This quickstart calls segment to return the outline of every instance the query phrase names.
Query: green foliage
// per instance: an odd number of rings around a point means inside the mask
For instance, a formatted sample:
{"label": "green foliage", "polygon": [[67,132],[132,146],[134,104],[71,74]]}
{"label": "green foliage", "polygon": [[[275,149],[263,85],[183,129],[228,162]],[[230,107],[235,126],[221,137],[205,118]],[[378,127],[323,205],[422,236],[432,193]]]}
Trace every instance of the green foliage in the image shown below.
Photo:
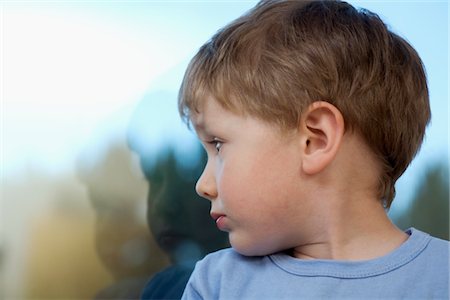
{"label": "green foliage", "polygon": [[412,201],[410,206],[401,214],[397,216],[393,216],[393,220],[396,225],[402,229],[406,229],[410,227],[414,227],[437,237],[444,239],[449,240],[449,176],[447,164],[440,164],[431,168],[425,173],[424,178],[420,186],[418,187],[416,195]]}

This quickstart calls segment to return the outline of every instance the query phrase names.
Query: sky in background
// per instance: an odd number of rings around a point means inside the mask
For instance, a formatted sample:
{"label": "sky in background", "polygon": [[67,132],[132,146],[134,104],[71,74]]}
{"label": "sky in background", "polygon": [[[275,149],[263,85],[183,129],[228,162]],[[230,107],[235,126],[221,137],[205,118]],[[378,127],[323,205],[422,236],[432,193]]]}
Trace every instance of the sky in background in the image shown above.
{"label": "sky in background", "polygon": [[[145,129],[137,133],[141,149],[155,152],[169,142],[183,151],[194,145],[194,137],[179,120],[176,105],[177,91],[187,64],[198,48],[217,30],[256,4],[255,1],[28,1],[1,1],[1,178],[18,178],[31,167],[53,173],[72,171],[80,153],[89,149],[92,159],[97,158],[113,139],[124,137],[130,125],[130,119],[136,119],[136,109],[141,108],[140,117],[145,111]],[[409,197],[426,166],[436,162],[448,162],[448,1],[350,1],[356,6],[364,7],[377,13],[396,32],[407,39],[418,51],[424,62],[428,76],[433,117],[422,149],[416,160],[398,184],[399,193]]]}

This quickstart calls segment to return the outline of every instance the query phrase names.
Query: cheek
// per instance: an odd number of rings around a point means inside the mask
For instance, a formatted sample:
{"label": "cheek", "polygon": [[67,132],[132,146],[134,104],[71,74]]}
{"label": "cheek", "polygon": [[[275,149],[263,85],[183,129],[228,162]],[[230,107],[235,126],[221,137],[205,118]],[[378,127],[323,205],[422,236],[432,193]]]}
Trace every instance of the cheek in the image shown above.
{"label": "cheek", "polygon": [[295,183],[298,179],[297,164],[292,156],[286,151],[272,151],[256,157],[255,157],[252,165],[249,171],[252,175],[252,180],[263,193],[271,193],[275,192],[279,194],[289,190],[293,183]]}
{"label": "cheek", "polygon": [[216,177],[217,190],[219,197],[224,203],[227,206],[232,206],[238,209],[245,205],[249,200],[250,195],[256,186],[254,181],[252,169],[249,163],[250,161],[243,155],[233,157],[229,156],[226,161],[217,164]]}
{"label": "cheek", "polygon": [[273,202],[274,200],[287,192],[288,186],[286,182],[286,168],[282,165],[278,164],[267,159],[253,157],[246,159],[242,156],[240,160],[228,161],[218,170],[217,177],[217,186],[219,197],[229,205],[231,204],[238,207],[243,208],[249,205],[261,204],[266,201]]}
{"label": "cheek", "polygon": [[223,200],[231,199],[235,199],[235,197],[243,193],[243,189],[242,182],[245,181],[247,176],[241,172],[240,172],[235,168],[232,167],[232,164],[227,164],[218,168],[216,176],[217,188],[219,197]]}
{"label": "cheek", "polygon": [[216,170],[216,180],[219,197],[226,202],[232,202],[236,206],[244,206],[254,204],[261,204],[268,200],[268,204],[292,197],[297,183],[299,179],[298,163],[290,148],[272,148],[263,152],[259,151],[256,155],[254,151],[245,151],[248,149],[240,149],[239,155],[228,156],[224,162],[218,162]]}

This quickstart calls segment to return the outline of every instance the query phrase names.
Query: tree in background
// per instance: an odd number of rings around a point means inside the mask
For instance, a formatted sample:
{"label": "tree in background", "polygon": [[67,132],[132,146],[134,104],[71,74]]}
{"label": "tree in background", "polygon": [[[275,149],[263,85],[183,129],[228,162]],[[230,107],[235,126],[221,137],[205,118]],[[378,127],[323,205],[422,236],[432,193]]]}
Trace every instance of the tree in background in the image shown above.
{"label": "tree in background", "polygon": [[410,227],[414,227],[437,237],[444,239],[449,240],[449,174],[447,164],[439,164],[428,169],[424,176],[423,180],[417,189],[417,192],[410,205],[405,211],[398,215],[393,215],[393,221],[402,229],[406,229]]}

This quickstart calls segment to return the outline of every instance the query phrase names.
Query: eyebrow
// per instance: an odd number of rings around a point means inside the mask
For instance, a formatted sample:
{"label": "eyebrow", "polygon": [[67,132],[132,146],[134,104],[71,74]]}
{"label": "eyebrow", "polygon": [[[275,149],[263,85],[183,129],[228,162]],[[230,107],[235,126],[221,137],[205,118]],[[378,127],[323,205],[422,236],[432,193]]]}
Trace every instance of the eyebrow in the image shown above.
{"label": "eyebrow", "polygon": [[199,129],[205,129],[206,126],[205,126],[204,122],[195,122],[191,120],[191,123],[196,130]]}
{"label": "eyebrow", "polygon": [[193,119],[191,119],[191,123],[197,132],[199,130],[204,131],[208,131],[207,125],[205,124],[204,119],[205,118],[200,117],[200,119],[198,115],[197,114],[197,118]]}
{"label": "eyebrow", "polygon": [[211,131],[207,124],[202,121],[198,122],[192,122],[193,125],[196,133],[198,137],[200,140],[207,139],[211,138],[211,137],[215,136]]}

